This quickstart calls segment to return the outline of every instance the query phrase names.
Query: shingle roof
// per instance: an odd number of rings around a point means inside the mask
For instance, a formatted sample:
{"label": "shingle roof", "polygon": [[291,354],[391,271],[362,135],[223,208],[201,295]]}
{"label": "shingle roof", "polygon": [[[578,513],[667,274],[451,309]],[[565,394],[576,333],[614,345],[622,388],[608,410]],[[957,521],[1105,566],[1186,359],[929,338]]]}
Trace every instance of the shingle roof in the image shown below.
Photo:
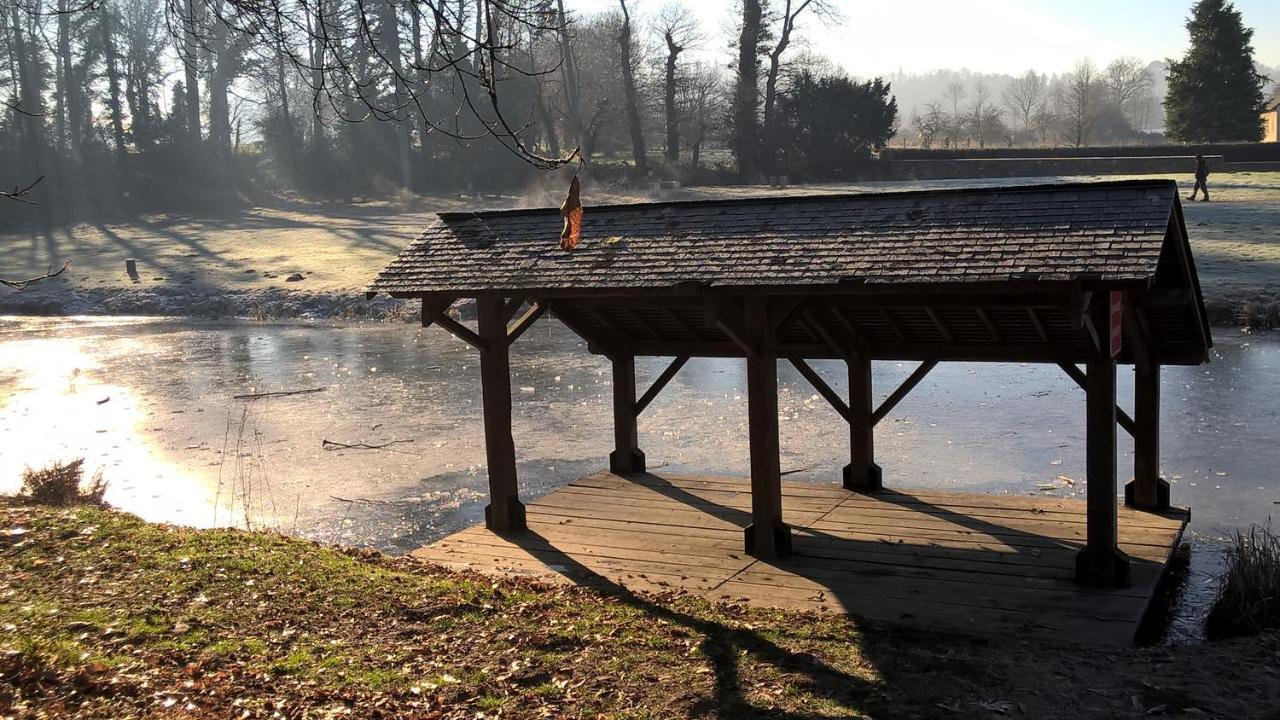
{"label": "shingle roof", "polygon": [[1178,195],[1174,181],[1157,180],[871,194],[782,197],[585,207],[581,245],[572,252],[559,249],[560,216],[555,208],[442,214],[381,273],[368,290],[399,294],[588,289],[669,288],[691,284],[709,286],[820,286],[851,282],[874,284],[960,284],[1017,280],[1067,281],[1083,277],[1119,283],[1153,277]]}

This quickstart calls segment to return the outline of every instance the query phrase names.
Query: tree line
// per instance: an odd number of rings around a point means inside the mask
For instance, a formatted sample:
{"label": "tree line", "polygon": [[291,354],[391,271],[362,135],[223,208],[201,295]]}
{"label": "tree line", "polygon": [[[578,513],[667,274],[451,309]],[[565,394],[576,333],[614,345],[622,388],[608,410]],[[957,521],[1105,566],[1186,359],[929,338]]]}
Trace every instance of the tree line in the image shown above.
{"label": "tree line", "polygon": [[[794,51],[804,21],[829,22],[839,17],[825,0],[781,0],[775,8],[757,0],[741,2],[738,61],[730,68],[689,51],[713,42],[679,1],[640,13],[634,0],[621,0],[608,12],[583,16],[567,11],[561,0],[181,0],[10,0],[0,21],[0,160],[10,184],[45,176],[43,195],[98,211],[109,207],[162,208],[232,201],[289,187],[309,194],[343,196],[411,191],[429,193],[500,189],[529,181],[535,171],[573,162],[638,178],[665,177],[836,173],[865,157],[891,135],[895,111],[886,83],[855,81],[821,59]],[[832,124],[831,112],[841,113],[849,122]]]}
{"label": "tree line", "polygon": [[943,97],[924,105],[923,111],[914,112],[909,121],[922,147],[985,147],[989,145],[1018,146],[1087,145],[1099,142],[1113,144],[1141,142],[1149,132],[1159,108],[1153,92],[1154,79],[1142,60],[1124,56],[1101,68],[1088,58],[1078,61],[1068,73],[1053,77],[1031,69],[1014,79],[997,97],[980,78],[969,86],[956,80],[948,84]]}

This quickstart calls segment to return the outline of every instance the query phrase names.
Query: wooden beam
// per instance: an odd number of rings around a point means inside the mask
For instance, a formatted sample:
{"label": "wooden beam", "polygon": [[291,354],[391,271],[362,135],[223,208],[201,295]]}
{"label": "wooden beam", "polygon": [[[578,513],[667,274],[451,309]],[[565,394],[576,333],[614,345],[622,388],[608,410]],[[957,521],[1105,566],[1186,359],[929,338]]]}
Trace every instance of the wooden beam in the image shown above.
{"label": "wooden beam", "polygon": [[925,306],[924,310],[928,317],[947,343],[954,342],[954,336],[948,327],[944,324],[934,308]]}
{"label": "wooden beam", "polygon": [[624,351],[630,344],[612,332],[610,327],[606,323],[604,337],[589,329],[572,316],[574,310],[570,307],[566,307],[566,301],[561,300],[547,301],[548,310],[562,323],[587,343],[589,347],[593,352],[597,349],[603,350],[604,354],[611,356]]}
{"label": "wooden beam", "polygon": [[922,381],[937,364],[937,360],[923,361],[894,392],[890,394],[880,406],[873,413],[871,419],[872,424],[876,425]]}
{"label": "wooden beam", "polygon": [[[1076,384],[1087,392],[1088,388],[1087,376],[1076,365],[1069,363],[1059,363],[1059,365],[1065,372]],[[1134,420],[1130,415],[1117,405],[1115,411],[1117,422],[1131,437],[1136,437],[1136,424]]]}
{"label": "wooden beam", "polygon": [[654,338],[661,338],[661,334],[653,329],[650,325],[649,321],[642,316],[631,306],[625,305],[619,308],[637,327],[644,335]]}
{"label": "wooden beam", "polygon": [[787,358],[791,363],[810,384],[840,415],[847,423],[851,421],[851,417],[849,407],[845,402],[805,360],[797,356],[791,356]]}
{"label": "wooden beam", "polygon": [[530,307],[514,324],[509,326],[507,332],[507,341],[509,345],[514,343],[525,332],[546,312],[546,303],[534,302]]}
{"label": "wooden beam", "polygon": [[804,320],[814,332],[828,347],[836,356],[848,360],[850,356],[849,351],[846,347],[839,343],[824,321],[811,309],[806,307],[801,312]]}
{"label": "wooden beam", "polygon": [[1027,307],[1026,312],[1041,342],[1049,342],[1049,335],[1043,323],[1040,319],[1034,307]]}
{"label": "wooden beam", "polygon": [[905,334],[893,318],[889,310],[883,307],[876,308],[878,314],[894,334],[901,342],[907,339]]}
{"label": "wooden beam", "polygon": [[859,492],[875,492],[881,490],[883,485],[881,468],[874,462],[874,436],[872,371],[870,355],[855,351],[847,363],[849,380],[850,442],[851,462],[843,470],[843,485],[847,489]]}
{"label": "wooden beam", "polygon": [[524,505],[519,501],[516,462],[512,432],[512,406],[505,308],[501,297],[481,297],[476,300],[479,332],[482,342],[480,364],[487,467],[491,503],[485,509],[486,527],[499,532],[523,530],[526,526]]}
{"label": "wooden beam", "polygon": [[[479,350],[484,351],[488,348],[488,341],[482,336],[446,314],[442,313],[435,318],[434,323],[446,330],[459,339]],[[504,336],[502,344],[506,344]],[[505,322],[503,326],[505,332]]]}
{"label": "wooden beam", "polygon": [[1128,506],[1147,510],[1160,511],[1168,510],[1170,506],[1170,485],[1160,474],[1160,366],[1156,364],[1140,364],[1135,367],[1134,440],[1134,479],[1125,486],[1125,501]]}
{"label": "wooden beam", "polygon": [[1109,588],[1126,587],[1129,582],[1129,559],[1118,547],[1116,441],[1116,364],[1109,354],[1098,353],[1088,364],[1086,396],[1086,436],[1087,515],[1086,546],[1078,553],[1076,561],[1076,582],[1093,587]]}
{"label": "wooden beam", "polygon": [[527,302],[527,298],[522,297],[513,297],[508,300],[504,308],[504,322],[509,323],[518,314],[521,307]]}
{"label": "wooden beam", "polygon": [[666,306],[663,310],[673,323],[678,326],[685,335],[690,339],[696,340],[701,339],[701,335],[688,322],[678,311]]}
{"label": "wooden beam", "polygon": [[997,343],[1001,342],[1001,335],[997,327],[983,307],[976,307],[975,312],[984,325],[992,341]]}
{"label": "wooden beam", "polygon": [[615,437],[615,446],[609,457],[611,473],[626,474],[645,472],[645,457],[638,444],[638,415],[636,398],[635,359],[634,355],[619,355],[612,358],[614,431]]}
{"label": "wooden beam", "polygon": [[771,317],[772,329],[776,334],[787,322],[791,320],[800,309],[804,302],[804,298],[786,298],[774,300],[774,312]]}
{"label": "wooden beam", "polygon": [[[732,318],[726,317],[726,309],[722,301],[709,298],[705,309],[713,326],[720,330],[748,357],[757,352],[749,329],[738,323]],[[762,326],[755,339],[762,339],[765,335]],[[773,333],[768,331],[767,336],[772,337]],[[748,297],[747,302],[755,302]],[[757,298],[761,296],[751,296]]]}
{"label": "wooden beam", "polygon": [[783,521],[782,508],[777,383],[777,358],[768,297],[755,296],[746,298],[744,325],[756,349],[746,358],[751,482],[751,523],[744,531],[745,551],[754,557],[771,558],[789,555],[791,551],[791,530]]}
{"label": "wooden beam", "polygon": [[1144,325],[1139,318],[1138,309],[1130,300],[1127,294],[1124,299],[1123,309],[1124,317],[1124,331],[1130,353],[1135,365],[1149,370],[1154,362],[1147,333]]}
{"label": "wooden beam", "polygon": [[640,398],[634,404],[634,415],[640,416],[648,406],[666,386],[669,382],[688,361],[690,356],[677,356],[662,372]]}

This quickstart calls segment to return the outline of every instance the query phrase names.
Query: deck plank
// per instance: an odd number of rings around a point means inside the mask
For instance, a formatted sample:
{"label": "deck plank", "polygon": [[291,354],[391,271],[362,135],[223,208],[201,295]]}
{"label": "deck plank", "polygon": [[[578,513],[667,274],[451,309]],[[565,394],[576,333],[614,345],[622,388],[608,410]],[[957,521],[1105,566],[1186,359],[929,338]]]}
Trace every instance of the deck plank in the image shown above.
{"label": "deck plank", "polygon": [[1122,508],[1118,517],[1121,549],[1132,557],[1132,586],[1118,591],[1090,591],[1073,583],[1075,556],[1085,540],[1085,502],[1067,498],[896,490],[870,495],[848,492],[837,486],[792,482],[783,483],[784,520],[794,528],[794,556],[781,560],[759,561],[742,552],[743,528],[750,520],[749,480],[740,478],[645,474],[623,477],[604,472],[587,476],[527,504],[529,532],[498,535],[476,525],[411,553],[424,561],[498,575],[515,574],[647,591],[677,588],[713,599],[736,599],[759,605],[848,613],[868,621],[899,623],[986,635],[1053,636],[1081,642],[1120,645],[1131,643],[1186,524],[1186,512],[1148,513]]}

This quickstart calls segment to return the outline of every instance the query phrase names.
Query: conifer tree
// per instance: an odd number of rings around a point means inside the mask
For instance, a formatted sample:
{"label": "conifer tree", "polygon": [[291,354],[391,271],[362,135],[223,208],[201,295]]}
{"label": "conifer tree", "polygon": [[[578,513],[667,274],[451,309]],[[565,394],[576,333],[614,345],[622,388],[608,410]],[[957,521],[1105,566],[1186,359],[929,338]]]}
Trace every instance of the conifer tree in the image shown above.
{"label": "conifer tree", "polygon": [[1262,128],[1260,114],[1263,103],[1262,89],[1267,79],[1255,70],[1252,43],[1253,30],[1244,26],[1240,12],[1228,0],[1198,0],[1186,24],[1192,44],[1183,59],[1169,62],[1168,93],[1164,103],[1166,114],[1166,134],[1173,139],[1191,142],[1256,141],[1261,140]]}

